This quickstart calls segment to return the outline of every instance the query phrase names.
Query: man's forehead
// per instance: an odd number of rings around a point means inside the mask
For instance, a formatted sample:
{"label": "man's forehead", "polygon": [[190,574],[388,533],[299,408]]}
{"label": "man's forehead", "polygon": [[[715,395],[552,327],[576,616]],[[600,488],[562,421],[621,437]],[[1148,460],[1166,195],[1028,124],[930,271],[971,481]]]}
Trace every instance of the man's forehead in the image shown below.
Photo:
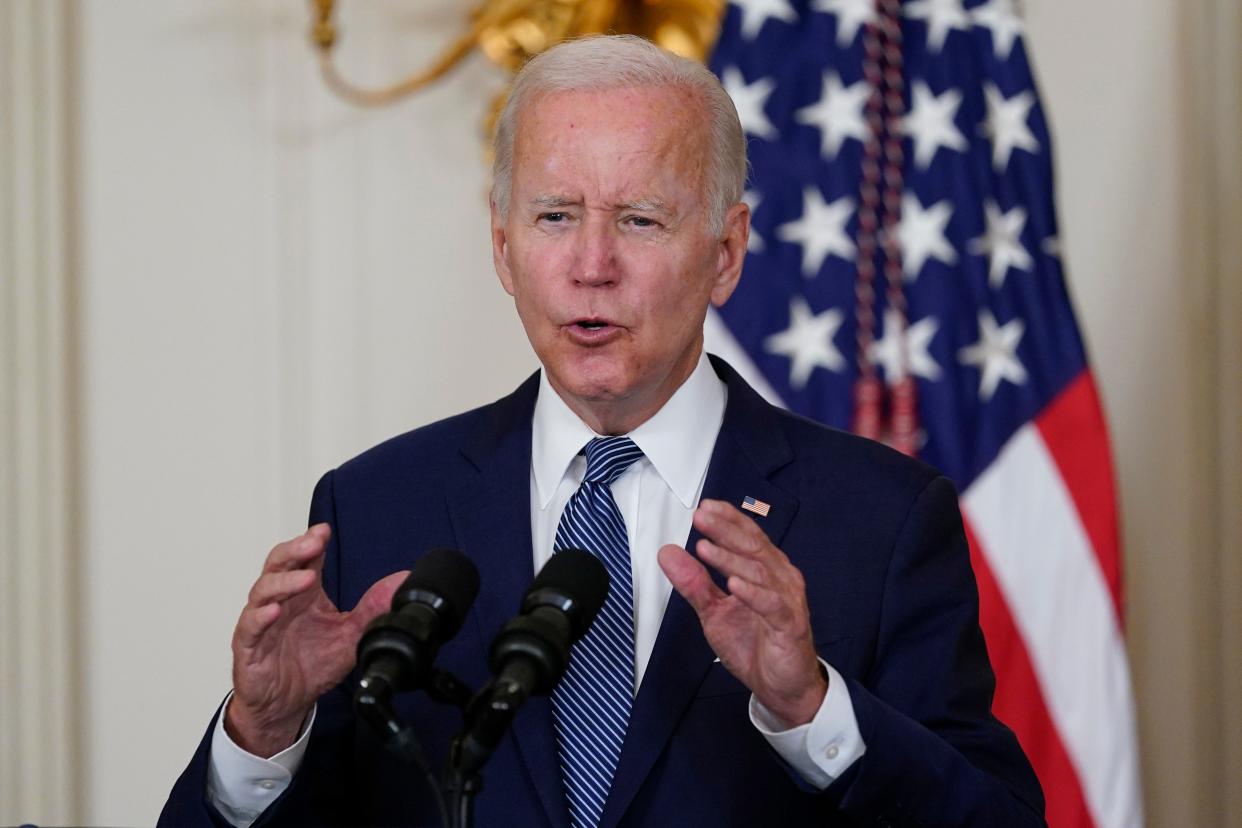
{"label": "man's forehead", "polygon": [[518,123],[514,161],[514,176],[525,184],[523,201],[551,206],[582,202],[584,197],[602,199],[618,206],[631,205],[652,208],[669,205],[687,186],[698,183],[707,154],[707,126],[700,107],[688,106],[679,98],[687,92],[677,87],[656,86],[550,92],[528,102]]}
{"label": "man's forehead", "polygon": [[675,137],[681,143],[708,138],[709,120],[706,106],[694,90],[672,85],[605,87],[597,89],[555,90],[541,93],[526,101],[518,112],[516,138],[518,142],[543,128],[552,128],[552,135],[539,135],[540,143],[558,139],[573,140],[576,130],[640,133],[650,137],[653,144]]}

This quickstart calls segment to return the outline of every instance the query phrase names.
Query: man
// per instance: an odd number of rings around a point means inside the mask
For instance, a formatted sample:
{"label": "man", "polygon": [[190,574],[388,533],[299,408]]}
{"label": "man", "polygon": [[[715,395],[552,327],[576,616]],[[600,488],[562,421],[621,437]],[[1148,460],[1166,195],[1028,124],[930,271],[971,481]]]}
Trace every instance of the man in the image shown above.
{"label": "man", "polygon": [[[497,271],[544,370],[499,402],[393,439],[327,474],[316,488],[308,533],[273,548],[234,631],[234,691],[164,810],[166,823],[437,824],[433,800],[410,770],[391,759],[348,709],[354,648],[364,624],[386,608],[410,558],[438,545],[462,549],[478,562],[484,584],[469,620],[438,661],[476,687],[487,680],[486,646],[552,550],[581,545],[603,558],[613,579],[609,597],[553,697],[532,699],[489,764],[476,810],[479,825],[1041,825],[1043,805],[1037,782],[1011,734],[989,712],[993,682],[977,623],[974,585],[952,487],[932,470],[881,447],[810,423],[766,405],[726,364],[704,356],[702,326],[707,307],[727,301],[740,276],[749,228],[744,140],[735,109],[710,72],[633,38],[597,38],[560,45],[532,61],[519,76],[497,131],[491,238]],[[419,693],[400,707],[433,757],[442,758],[461,718]]]}

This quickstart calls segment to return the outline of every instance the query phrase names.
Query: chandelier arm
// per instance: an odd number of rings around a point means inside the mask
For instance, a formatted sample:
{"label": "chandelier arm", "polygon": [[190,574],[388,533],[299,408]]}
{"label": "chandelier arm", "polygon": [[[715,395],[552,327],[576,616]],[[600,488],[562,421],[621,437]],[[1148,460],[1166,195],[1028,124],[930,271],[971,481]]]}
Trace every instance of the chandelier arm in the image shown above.
{"label": "chandelier arm", "polygon": [[339,72],[329,49],[320,49],[319,62],[322,75],[329,88],[344,99],[361,106],[376,107],[386,105],[416,92],[448,73],[477,47],[481,26],[476,22],[469,31],[462,35],[445,50],[429,67],[403,80],[384,87],[369,89],[357,85],[348,80]]}

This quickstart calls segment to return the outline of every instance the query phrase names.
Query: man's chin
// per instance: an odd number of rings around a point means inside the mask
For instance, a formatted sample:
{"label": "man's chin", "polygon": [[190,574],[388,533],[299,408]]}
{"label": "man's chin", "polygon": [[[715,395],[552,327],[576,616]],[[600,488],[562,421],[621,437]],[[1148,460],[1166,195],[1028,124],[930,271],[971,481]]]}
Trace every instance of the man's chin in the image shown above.
{"label": "man's chin", "polygon": [[620,402],[628,397],[630,389],[621,377],[595,375],[584,377],[580,376],[562,377],[559,383],[553,377],[553,386],[563,397],[568,396],[581,403],[595,405],[608,405]]}

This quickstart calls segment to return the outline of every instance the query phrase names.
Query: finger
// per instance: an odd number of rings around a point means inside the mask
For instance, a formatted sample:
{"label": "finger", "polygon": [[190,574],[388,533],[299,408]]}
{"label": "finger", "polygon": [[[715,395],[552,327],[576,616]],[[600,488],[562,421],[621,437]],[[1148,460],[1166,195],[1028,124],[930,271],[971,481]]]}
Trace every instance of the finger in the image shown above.
{"label": "finger", "polygon": [[730,576],[727,581],[729,593],[759,615],[765,625],[776,630],[785,630],[794,614],[794,610],[779,592],[751,582],[735,576]]}
{"label": "finger", "polygon": [[770,579],[769,571],[762,563],[753,558],[740,555],[703,537],[696,544],[695,548],[699,558],[727,577],[735,576],[759,585],[767,583]]}
{"label": "finger", "polygon": [[256,607],[272,603],[278,603],[305,592],[319,582],[319,573],[313,570],[301,569],[297,570],[268,573],[261,576],[251,588],[247,601],[251,606]]}
{"label": "finger", "polygon": [[724,593],[713,582],[705,566],[682,548],[673,544],[662,546],[658,553],[658,561],[663,571],[679,594],[690,604],[701,617],[716,603],[726,597]]}
{"label": "finger", "polygon": [[318,568],[322,564],[315,559],[322,556],[331,533],[330,527],[324,522],[311,527],[303,534],[276,545],[269,553],[264,564],[264,572],[274,572],[305,568]]}
{"label": "finger", "polygon": [[409,574],[407,570],[393,573],[381,579],[372,585],[362,597],[350,615],[351,622],[360,630],[377,617],[390,609],[393,596]]}
{"label": "finger", "polygon": [[716,500],[703,500],[695,511],[693,522],[702,534],[717,544],[738,553],[751,557],[768,557],[776,549],[755,521],[747,517],[729,503]]}
{"label": "finger", "polygon": [[236,646],[247,650],[256,648],[260,642],[264,633],[269,629],[283,612],[279,603],[270,603],[262,606],[252,607],[248,606],[241,614],[234,632]]}

